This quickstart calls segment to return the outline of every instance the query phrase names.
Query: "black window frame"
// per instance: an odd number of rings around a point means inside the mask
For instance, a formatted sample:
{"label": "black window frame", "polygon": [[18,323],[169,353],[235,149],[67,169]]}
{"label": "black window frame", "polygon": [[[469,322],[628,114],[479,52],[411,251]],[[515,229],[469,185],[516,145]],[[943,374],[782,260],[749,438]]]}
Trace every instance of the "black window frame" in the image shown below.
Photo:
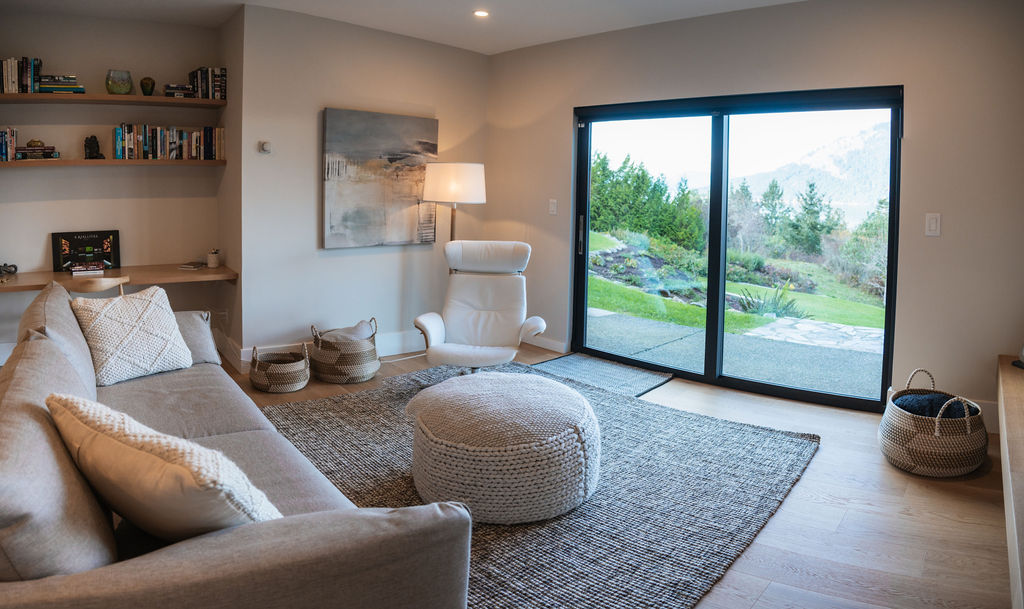
{"label": "black window frame", "polygon": [[[574,236],[571,346],[572,350],[654,370],[671,373],[676,377],[724,387],[784,398],[874,412],[884,411],[887,388],[891,386],[894,340],[899,222],[900,152],[903,129],[903,85],[762,93],[609,104],[574,108],[575,146]],[[882,108],[891,109],[890,139],[889,233],[881,384],[878,400],[846,395],[833,394],[722,375],[725,272],[725,256],[728,179],[728,119],[729,115]],[[663,118],[710,115],[712,122],[712,147],[708,242],[708,308],[704,372],[696,373],[593,349],[584,345],[586,327],[591,129],[592,123],[619,120]]]}

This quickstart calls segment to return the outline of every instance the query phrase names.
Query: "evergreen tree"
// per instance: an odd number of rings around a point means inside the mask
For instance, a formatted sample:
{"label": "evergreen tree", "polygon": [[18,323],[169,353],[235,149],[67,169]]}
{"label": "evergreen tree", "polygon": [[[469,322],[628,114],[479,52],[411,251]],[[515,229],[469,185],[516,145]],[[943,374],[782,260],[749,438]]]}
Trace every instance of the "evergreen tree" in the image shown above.
{"label": "evergreen tree", "polygon": [[687,249],[698,251],[703,251],[706,245],[706,230],[705,219],[700,207],[699,195],[695,192],[690,190],[686,179],[681,179],[671,203],[675,211],[676,235],[668,237],[674,242]]}
{"label": "evergreen tree", "polygon": [[759,204],[760,211],[764,218],[765,224],[769,235],[774,235],[778,233],[789,215],[789,211],[788,207],[783,200],[783,190],[776,179],[772,179],[768,186],[762,195]]}
{"label": "evergreen tree", "polygon": [[764,232],[764,221],[755,203],[747,180],[743,179],[739,185],[730,189],[727,202],[728,230],[728,249],[736,249],[745,252],[759,247],[763,240]]}
{"label": "evergreen tree", "polygon": [[789,245],[799,251],[809,255],[822,255],[822,237],[833,232],[842,225],[841,215],[829,204],[824,202],[824,198],[813,181],[809,181],[806,190],[798,195],[800,206],[794,216],[786,222],[783,236]]}

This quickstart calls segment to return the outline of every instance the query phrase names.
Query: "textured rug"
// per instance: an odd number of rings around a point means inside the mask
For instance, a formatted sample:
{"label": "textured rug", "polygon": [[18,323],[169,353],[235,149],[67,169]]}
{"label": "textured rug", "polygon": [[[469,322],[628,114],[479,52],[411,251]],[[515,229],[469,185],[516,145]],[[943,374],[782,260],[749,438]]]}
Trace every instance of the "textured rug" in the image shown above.
{"label": "textured rug", "polygon": [[[548,521],[514,526],[474,525],[468,606],[475,609],[543,607],[586,608],[692,607],[717,582],[777,509],[818,449],[819,437],[752,426],[672,409],[570,380],[555,378],[583,393],[595,410],[602,433],[601,479],[594,495],[578,509]],[[411,479],[412,425],[404,418],[404,406],[418,391],[460,373],[459,367],[438,367],[386,379],[379,388],[353,394],[268,407],[263,412],[348,498],[361,507],[398,507],[422,503]],[[545,374],[515,362],[497,369],[504,372]]]}
{"label": "textured rug", "polygon": [[672,374],[655,372],[632,366],[583,354],[575,353],[536,364],[533,367],[553,375],[585,383],[623,395],[638,396],[665,383],[672,378]]}

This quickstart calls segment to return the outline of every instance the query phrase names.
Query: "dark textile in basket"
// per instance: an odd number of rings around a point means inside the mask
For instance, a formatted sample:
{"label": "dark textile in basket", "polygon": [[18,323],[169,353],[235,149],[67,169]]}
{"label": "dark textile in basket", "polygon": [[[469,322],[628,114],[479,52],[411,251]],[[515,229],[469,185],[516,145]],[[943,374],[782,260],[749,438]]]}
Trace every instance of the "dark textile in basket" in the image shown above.
{"label": "dark textile in basket", "polygon": [[[927,394],[908,394],[897,397],[893,402],[902,409],[912,414],[933,418],[937,416],[943,405],[950,399],[947,395],[938,393],[931,393]],[[942,418],[949,419],[964,418],[964,409],[961,403],[954,403],[943,413]],[[969,405],[971,416],[975,415],[979,412],[977,408]]]}

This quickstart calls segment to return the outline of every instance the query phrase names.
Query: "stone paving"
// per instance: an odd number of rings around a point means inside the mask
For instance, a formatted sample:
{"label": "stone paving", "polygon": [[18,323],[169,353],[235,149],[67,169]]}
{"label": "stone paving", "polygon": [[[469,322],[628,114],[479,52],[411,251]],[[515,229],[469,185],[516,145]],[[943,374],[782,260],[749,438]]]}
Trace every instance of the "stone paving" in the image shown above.
{"label": "stone paving", "polygon": [[883,354],[883,329],[846,325],[807,319],[781,318],[773,322],[747,332],[743,335],[807,345],[828,347],[870,353]]}

